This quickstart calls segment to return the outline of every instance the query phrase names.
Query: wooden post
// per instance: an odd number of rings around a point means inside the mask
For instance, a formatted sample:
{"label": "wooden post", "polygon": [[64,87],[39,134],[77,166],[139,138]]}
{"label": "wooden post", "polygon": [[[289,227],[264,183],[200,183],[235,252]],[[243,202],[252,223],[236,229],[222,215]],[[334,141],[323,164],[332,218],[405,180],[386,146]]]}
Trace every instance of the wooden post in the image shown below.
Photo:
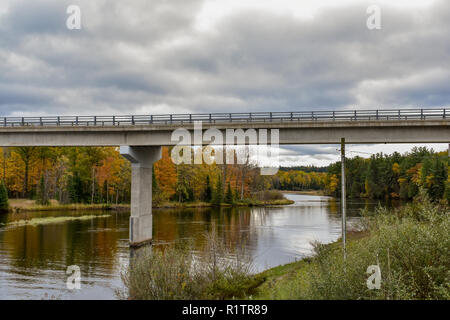
{"label": "wooden post", "polygon": [[346,192],[345,171],[345,138],[341,138],[341,194],[342,216],[342,239],[344,256],[344,260],[346,260]]}

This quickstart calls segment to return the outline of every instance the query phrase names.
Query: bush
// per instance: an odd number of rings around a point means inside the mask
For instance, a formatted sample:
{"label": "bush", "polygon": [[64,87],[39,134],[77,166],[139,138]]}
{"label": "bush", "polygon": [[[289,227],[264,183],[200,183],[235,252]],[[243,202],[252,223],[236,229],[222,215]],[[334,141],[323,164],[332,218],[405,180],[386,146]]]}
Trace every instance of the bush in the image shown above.
{"label": "bush", "polygon": [[285,198],[283,194],[279,191],[275,190],[265,190],[267,191],[262,191],[254,193],[253,196],[256,199],[262,201],[282,200],[286,199]]}
{"label": "bush", "polygon": [[256,288],[260,283],[257,278],[251,277],[251,264],[245,254],[231,252],[213,235],[208,235],[206,247],[203,254],[195,257],[190,246],[184,247],[171,246],[161,250],[145,248],[138,252],[138,256],[132,260],[128,269],[122,276],[127,292],[119,292],[119,297],[135,300],[170,300],[179,299],[184,300],[207,299],[218,299],[241,298],[246,296],[251,288]]}
{"label": "bush", "polygon": [[[347,260],[343,262],[343,255],[341,247],[316,244],[315,249],[316,255],[307,275],[308,285],[296,286],[295,298],[306,299],[438,299],[450,299],[450,236],[450,222],[448,208],[432,204],[421,192],[420,200],[394,212],[379,207],[374,214],[365,218],[369,233],[368,237],[348,243],[347,252]],[[382,281],[380,290],[368,290],[366,283],[369,276],[366,272],[369,265],[380,265]]]}

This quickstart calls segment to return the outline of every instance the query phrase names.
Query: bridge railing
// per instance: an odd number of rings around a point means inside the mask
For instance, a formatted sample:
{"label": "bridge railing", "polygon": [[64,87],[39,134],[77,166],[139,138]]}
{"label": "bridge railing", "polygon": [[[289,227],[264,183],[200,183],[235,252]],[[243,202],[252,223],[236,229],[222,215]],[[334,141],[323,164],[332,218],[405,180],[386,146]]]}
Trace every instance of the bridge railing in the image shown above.
{"label": "bridge railing", "polygon": [[118,126],[141,125],[175,124],[192,123],[195,121],[200,121],[208,123],[229,123],[272,122],[309,121],[356,121],[425,120],[448,119],[450,116],[450,109],[442,108],[437,109],[407,109],[361,110],[321,111],[303,112],[266,112],[244,113],[215,113],[193,114],[137,115],[99,116],[56,116],[34,117],[8,117],[0,118],[0,126],[7,127],[40,126]]}

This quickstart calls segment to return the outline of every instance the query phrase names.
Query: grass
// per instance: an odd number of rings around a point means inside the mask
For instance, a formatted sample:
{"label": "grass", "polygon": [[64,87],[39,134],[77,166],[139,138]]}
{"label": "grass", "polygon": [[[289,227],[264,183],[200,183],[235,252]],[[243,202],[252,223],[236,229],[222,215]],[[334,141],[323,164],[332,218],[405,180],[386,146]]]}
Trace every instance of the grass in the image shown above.
{"label": "grass", "polygon": [[[376,299],[387,300],[415,300],[419,299],[446,300],[450,299],[450,230],[449,207],[430,202],[423,192],[414,203],[399,209],[390,210],[380,207],[371,213],[365,211],[363,222],[364,232],[349,234],[347,245],[347,258],[344,262],[341,241],[326,245],[315,243],[315,256],[300,261],[268,270],[255,276],[263,279],[262,283],[249,298],[258,299],[335,299],[364,300]],[[371,291],[366,284],[368,278],[367,269],[371,265],[378,265],[381,270],[381,289]]]}
{"label": "grass", "polygon": [[[314,262],[315,257],[309,257],[295,262],[275,267],[256,275],[257,279],[261,279],[261,284],[254,290],[255,294],[250,297],[251,299],[264,300],[290,300],[295,299],[293,292],[300,286],[306,289],[310,284],[308,278],[304,276],[312,271],[312,262]],[[352,242],[357,241],[367,236],[367,232],[347,232],[347,241]],[[341,240],[325,245],[323,245],[337,251],[341,248],[342,244]]]}
{"label": "grass", "polygon": [[[9,212],[28,212],[35,211],[33,212],[44,211],[77,211],[100,210],[110,210],[114,211],[125,210],[130,210],[130,204],[121,204],[117,205],[113,204],[61,204],[56,200],[50,200],[50,205],[46,206],[36,204],[36,200],[20,199],[9,199],[10,207]],[[237,201],[233,204],[222,203],[221,206],[225,207],[238,206],[259,206],[282,205],[287,205],[292,204],[295,202],[287,199],[275,200],[267,200],[263,201],[252,199],[246,199]],[[212,203],[197,201],[199,202],[187,202],[183,203],[177,202],[164,202],[153,207],[156,208],[201,208],[213,207]]]}
{"label": "grass", "polygon": [[220,241],[214,233],[206,234],[206,244],[201,253],[194,255],[191,246],[180,247],[169,246],[160,250],[149,248],[141,248],[131,262],[128,269],[121,275],[126,289],[117,292],[118,298],[133,300],[185,300],[210,299],[219,300],[239,298],[243,298],[261,283],[252,274],[252,266],[244,253],[237,250],[233,252],[225,246],[224,242]]}
{"label": "grass", "polygon": [[[264,200],[262,201],[254,199],[244,199],[242,200],[238,200],[232,204],[226,203],[221,203],[221,207],[230,207],[234,206],[241,207],[263,206],[282,205],[289,205],[294,203],[294,201],[288,199],[274,200]],[[193,202],[183,202],[168,201],[160,203],[153,208],[162,208],[160,209],[169,208],[207,208],[214,207],[214,205],[208,202],[203,202],[199,201]]]}
{"label": "grass", "polygon": [[27,220],[20,220],[11,222],[7,224],[6,223],[6,227],[13,227],[30,226],[34,226],[48,224],[62,223],[63,222],[78,220],[90,220],[96,218],[101,218],[110,217],[110,215],[87,215],[85,216],[74,216],[58,217],[38,218],[34,218]]}
{"label": "grass", "polygon": [[76,211],[99,210],[116,210],[125,209],[129,208],[129,205],[123,204],[119,205],[93,204],[61,204],[56,200],[50,200],[50,205],[46,206],[42,205],[38,205],[35,200],[21,199],[9,199],[10,207],[10,211],[15,212],[45,211]]}
{"label": "grass", "polygon": [[308,195],[319,196],[325,196],[325,192],[322,190],[310,190],[294,191],[286,190],[288,191],[282,190],[280,190],[280,192],[290,194]]}

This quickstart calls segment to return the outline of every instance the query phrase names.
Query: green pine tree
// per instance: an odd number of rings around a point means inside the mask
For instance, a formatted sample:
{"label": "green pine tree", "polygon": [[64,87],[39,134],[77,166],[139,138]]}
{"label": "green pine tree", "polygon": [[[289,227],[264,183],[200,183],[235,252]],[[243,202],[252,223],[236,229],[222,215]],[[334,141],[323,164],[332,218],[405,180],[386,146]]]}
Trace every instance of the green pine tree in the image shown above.
{"label": "green pine tree", "polygon": [[212,200],[212,204],[214,204],[216,206],[220,206],[223,201],[223,190],[222,179],[220,175],[219,175],[217,179],[216,188],[215,187],[214,194]]}
{"label": "green pine tree", "polygon": [[446,184],[447,178],[446,164],[437,157],[436,156],[433,160],[432,166],[433,182],[429,189],[429,195],[433,200],[437,201],[443,198],[445,191]]}
{"label": "green pine tree", "polygon": [[232,204],[233,204],[234,200],[233,194],[230,183],[228,183],[228,186],[227,191],[225,197],[225,203]]}
{"label": "green pine tree", "polygon": [[0,211],[7,211],[9,207],[8,195],[7,190],[3,182],[3,180],[0,184]]}
{"label": "green pine tree", "polygon": [[445,192],[444,197],[444,199],[446,199],[449,205],[450,203],[450,182],[447,181],[446,184]]}
{"label": "green pine tree", "polygon": [[206,179],[206,187],[204,195],[204,200],[208,202],[210,202],[212,199],[212,188],[210,179],[209,174]]}

